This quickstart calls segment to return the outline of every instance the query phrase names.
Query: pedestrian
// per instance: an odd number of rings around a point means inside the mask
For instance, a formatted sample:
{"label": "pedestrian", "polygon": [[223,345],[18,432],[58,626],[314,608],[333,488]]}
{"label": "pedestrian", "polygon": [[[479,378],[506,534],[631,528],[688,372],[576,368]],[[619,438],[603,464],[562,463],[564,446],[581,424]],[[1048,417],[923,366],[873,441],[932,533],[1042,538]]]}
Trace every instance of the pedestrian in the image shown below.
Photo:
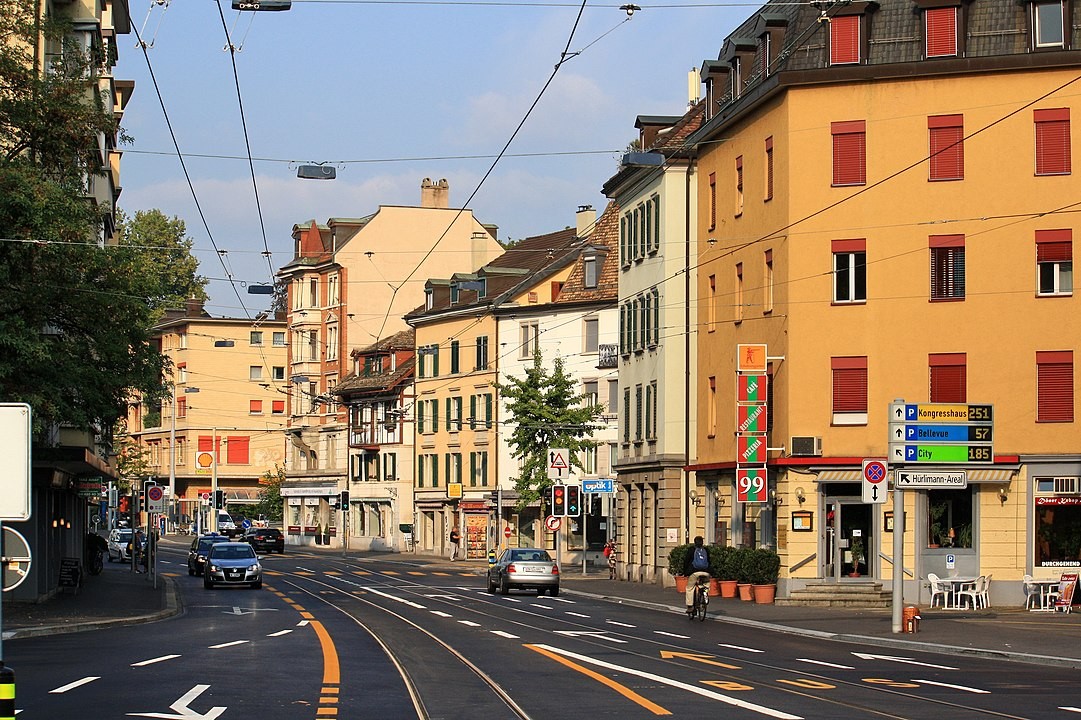
{"label": "pedestrian", "polygon": [[610,539],[604,546],[604,554],[607,560],[609,572],[609,579],[612,580],[616,579],[616,560],[615,543],[614,539]]}
{"label": "pedestrian", "polygon": [[449,538],[450,540],[451,546],[450,561],[457,561],[460,543],[460,535],[457,523],[451,529]]}

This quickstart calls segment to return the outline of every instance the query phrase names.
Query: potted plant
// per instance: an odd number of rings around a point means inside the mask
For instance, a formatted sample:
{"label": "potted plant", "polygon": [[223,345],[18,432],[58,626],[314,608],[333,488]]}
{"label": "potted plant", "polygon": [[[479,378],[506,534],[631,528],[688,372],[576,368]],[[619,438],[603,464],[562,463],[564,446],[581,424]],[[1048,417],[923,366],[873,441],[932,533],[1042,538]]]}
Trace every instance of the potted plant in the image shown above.
{"label": "potted plant", "polygon": [[748,575],[752,584],[755,603],[770,604],[774,602],[776,587],[780,566],[780,557],[774,550],[767,548],[760,548],[751,551],[750,558],[748,562]]}
{"label": "potted plant", "polygon": [[947,508],[945,501],[928,505],[929,535],[928,548],[937,548],[941,546],[943,535],[943,531],[942,518]]}
{"label": "potted plant", "polygon": [[324,538],[322,525],[317,525],[316,530],[315,541],[318,546],[324,544]]}
{"label": "potted plant", "polygon": [[735,549],[735,563],[738,594],[741,600],[748,601],[753,600],[753,596],[751,576],[751,565],[754,548],[742,547]]}
{"label": "potted plant", "polygon": [[670,575],[674,578],[677,591],[682,592],[686,591],[687,578],[684,574],[687,559],[693,547],[693,544],[682,544],[674,547],[670,550],[668,558],[668,570]]}
{"label": "potted plant", "polygon": [[737,559],[736,548],[725,546],[716,546],[711,549],[711,574],[717,579],[721,597],[728,598],[734,598],[737,593],[738,570],[736,563]]}
{"label": "potted plant", "polygon": [[850,542],[850,551],[851,555],[852,569],[848,576],[852,577],[860,577],[860,565],[864,558],[864,546],[861,538],[853,538]]}

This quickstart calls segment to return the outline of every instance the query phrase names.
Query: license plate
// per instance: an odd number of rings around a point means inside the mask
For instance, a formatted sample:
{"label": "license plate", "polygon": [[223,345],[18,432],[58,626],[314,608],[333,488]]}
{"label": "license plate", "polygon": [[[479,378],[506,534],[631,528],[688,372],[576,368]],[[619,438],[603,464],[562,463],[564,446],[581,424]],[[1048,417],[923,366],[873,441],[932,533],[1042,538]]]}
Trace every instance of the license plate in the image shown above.
{"label": "license plate", "polygon": [[530,567],[528,566],[524,568],[525,573],[535,574],[539,574],[544,572],[543,568],[535,567]]}

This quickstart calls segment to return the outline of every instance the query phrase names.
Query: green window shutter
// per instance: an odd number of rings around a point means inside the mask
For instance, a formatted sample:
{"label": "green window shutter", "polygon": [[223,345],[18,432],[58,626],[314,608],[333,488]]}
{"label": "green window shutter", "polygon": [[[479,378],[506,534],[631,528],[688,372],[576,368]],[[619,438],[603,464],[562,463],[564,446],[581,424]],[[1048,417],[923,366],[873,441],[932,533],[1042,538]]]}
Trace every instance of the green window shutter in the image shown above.
{"label": "green window shutter", "polygon": [[489,430],[493,424],[493,396],[490,392],[485,395],[485,427]]}
{"label": "green window shutter", "polygon": [[432,348],[432,377],[439,377],[439,346],[435,344]]}
{"label": "green window shutter", "polygon": [[470,402],[469,425],[470,429],[476,429],[477,411],[477,395],[470,395]]}
{"label": "green window shutter", "polygon": [[431,400],[432,407],[432,411],[431,415],[432,419],[432,432],[438,432],[438,428],[439,408],[439,401],[440,400],[436,399]]}
{"label": "green window shutter", "polygon": [[462,478],[463,466],[462,457],[461,453],[457,453],[454,455],[455,463],[455,472],[456,482],[462,483],[463,477]]}
{"label": "green window shutter", "polygon": [[425,356],[422,347],[417,355],[417,377],[421,378],[425,377]]}
{"label": "green window shutter", "polygon": [[425,472],[426,456],[420,454],[417,471],[417,484],[418,488],[423,488],[425,485]]}
{"label": "green window shutter", "polygon": [[470,472],[469,476],[470,480],[470,486],[476,487],[477,483],[477,457],[478,453],[474,452],[470,452]]}
{"label": "green window shutter", "polygon": [[452,431],[454,428],[452,422],[452,416],[453,398],[448,398],[446,404],[446,427],[448,431]]}
{"label": "green window shutter", "polygon": [[438,455],[435,454],[430,455],[432,467],[432,477],[431,488],[439,487],[439,470]]}
{"label": "green window shutter", "polygon": [[447,481],[448,486],[452,481],[451,464],[451,453],[444,454],[444,462],[445,474]]}
{"label": "green window shutter", "polygon": [[424,400],[417,404],[417,430],[418,434],[423,434],[425,431],[425,407],[427,403]]}
{"label": "green window shutter", "polygon": [[451,357],[451,366],[450,370],[451,374],[455,374],[459,373],[459,351],[460,345],[459,341],[452,341],[450,349]]}

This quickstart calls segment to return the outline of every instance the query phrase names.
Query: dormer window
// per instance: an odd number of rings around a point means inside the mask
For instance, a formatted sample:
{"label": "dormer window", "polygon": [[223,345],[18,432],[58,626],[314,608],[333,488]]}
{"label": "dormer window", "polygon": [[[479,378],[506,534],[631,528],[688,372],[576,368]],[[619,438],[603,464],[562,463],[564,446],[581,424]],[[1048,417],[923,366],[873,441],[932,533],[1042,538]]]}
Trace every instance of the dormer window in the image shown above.
{"label": "dormer window", "polygon": [[1066,14],[1064,10],[1064,1],[1056,0],[1052,2],[1031,2],[1032,26],[1032,41],[1034,49],[1049,48],[1065,48],[1065,35],[1064,31]]}
{"label": "dormer window", "polygon": [[425,291],[425,310],[432,310],[434,306],[434,290],[428,287]]}
{"label": "dormer window", "polygon": [[583,258],[583,284],[586,289],[595,289],[598,283],[599,267],[598,259],[596,255],[590,255]]}
{"label": "dormer window", "polygon": [[450,288],[450,304],[453,305],[457,304],[459,300],[459,285],[456,283],[451,283]]}
{"label": "dormer window", "polygon": [[959,55],[958,44],[958,7],[938,7],[925,10],[925,26],[926,54],[927,58],[938,57],[954,57]]}

